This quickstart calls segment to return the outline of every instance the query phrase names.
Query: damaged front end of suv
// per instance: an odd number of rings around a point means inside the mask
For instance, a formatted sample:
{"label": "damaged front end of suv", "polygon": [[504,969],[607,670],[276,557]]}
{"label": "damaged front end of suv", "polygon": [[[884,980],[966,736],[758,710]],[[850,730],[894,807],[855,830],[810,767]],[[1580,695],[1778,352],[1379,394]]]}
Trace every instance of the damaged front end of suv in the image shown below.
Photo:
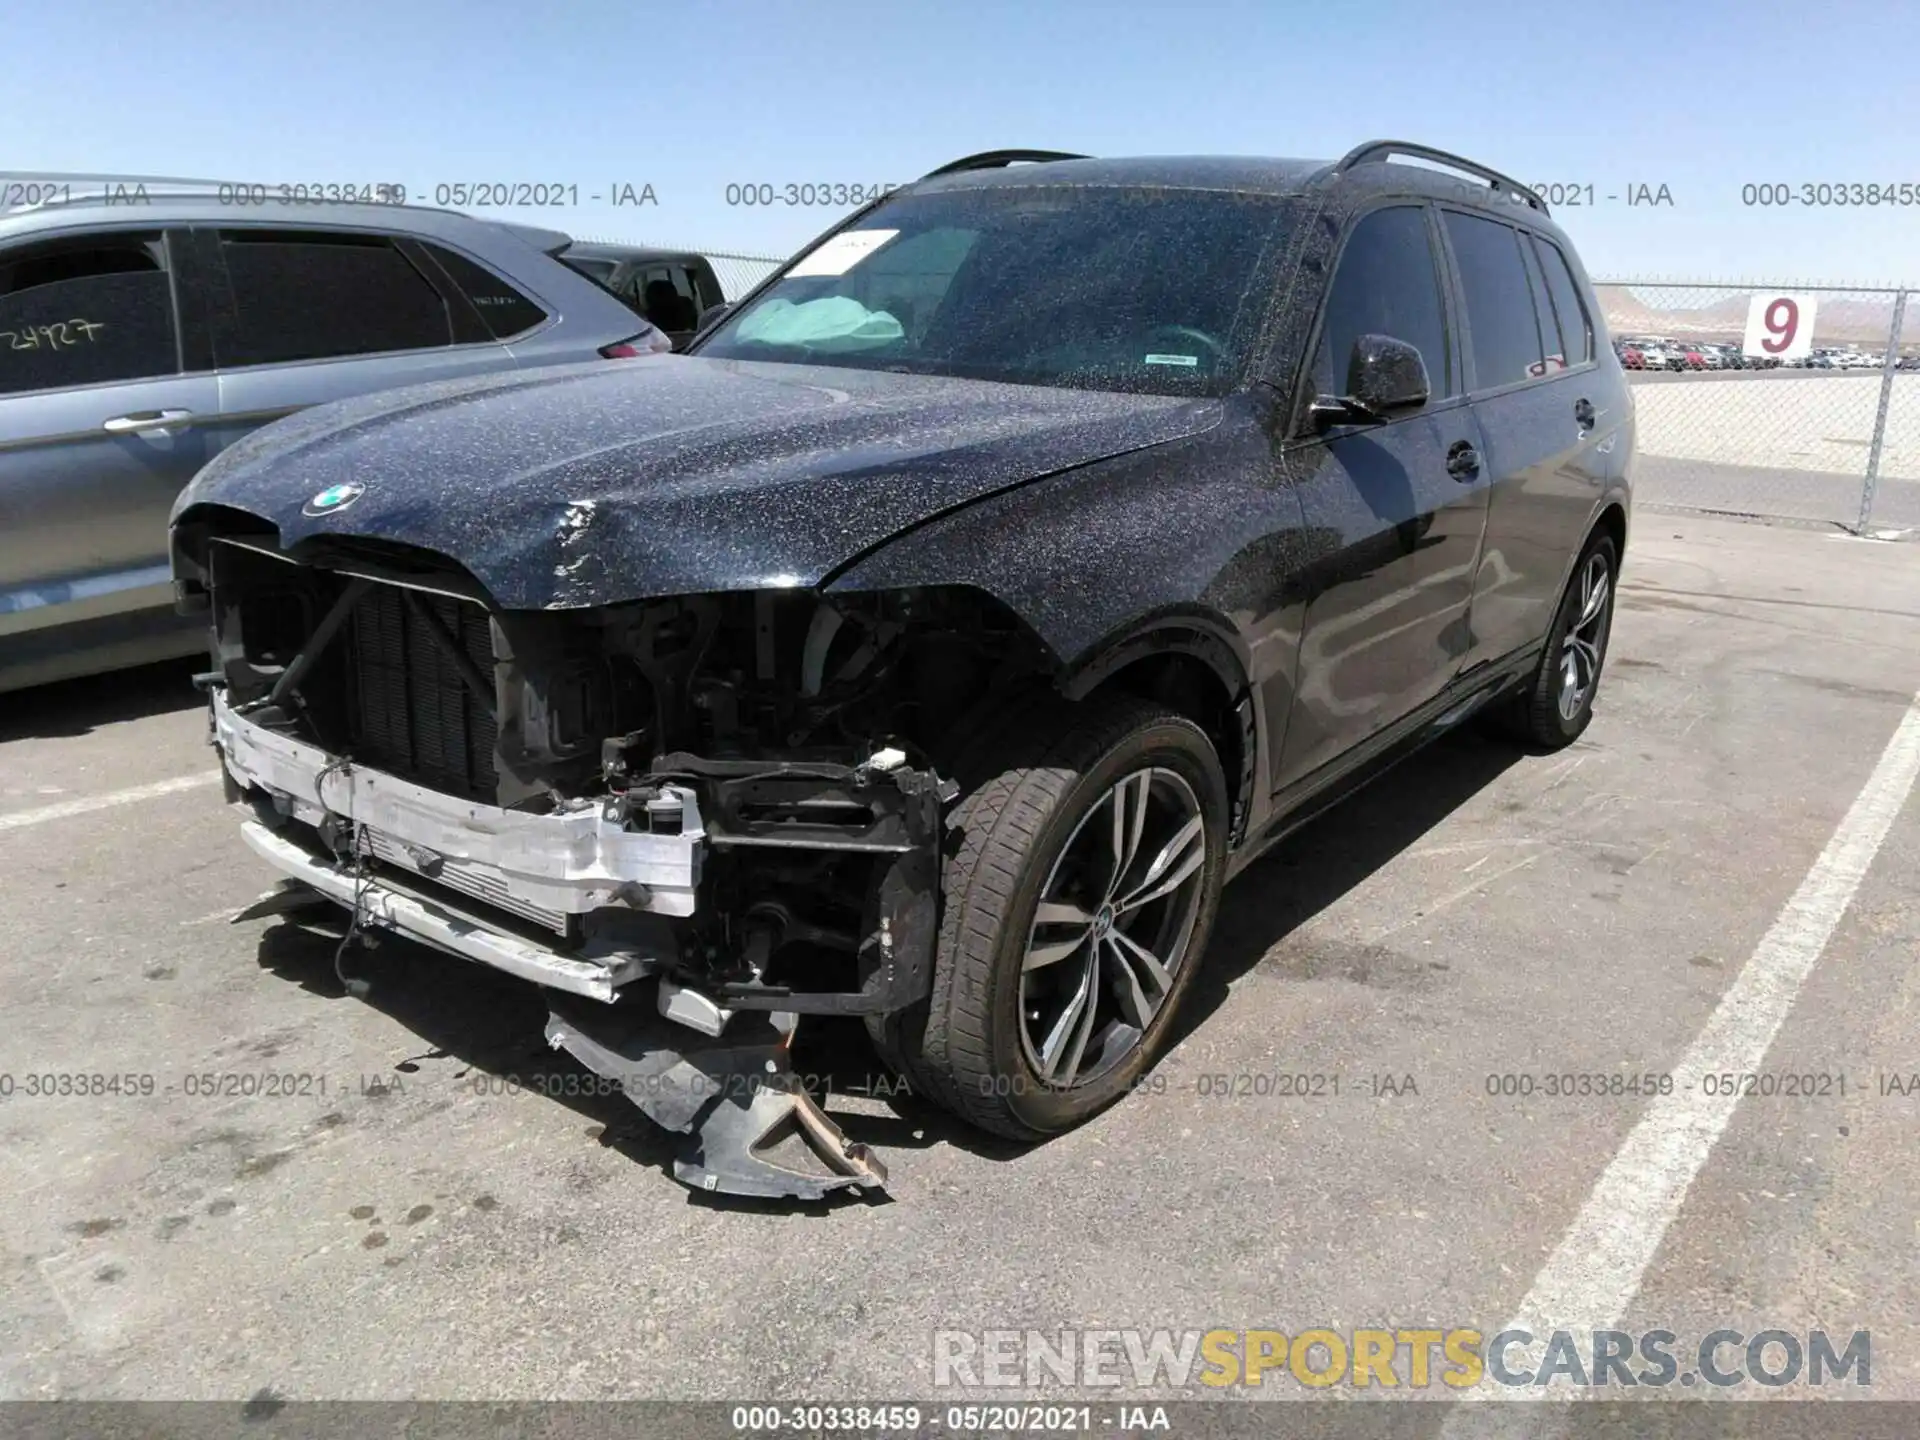
{"label": "damaged front end of suv", "polygon": [[[791,1040],[808,1016],[860,1017],[892,1064],[888,1026],[927,997],[933,973],[945,815],[968,738],[1019,694],[1051,690],[1058,658],[1008,605],[975,585],[940,583],[839,590],[826,581],[924,515],[1080,458],[1148,444],[1197,423],[1187,409],[994,395],[957,404],[945,382],[889,379],[867,397],[679,359],[593,373],[456,382],[318,408],[251,436],[205,469],[176,505],[171,539],[178,606],[209,621],[211,727],[248,845],[288,880],[288,903],[323,897],[350,911],[355,932],[387,929],[543,986],[554,999],[547,1035],[685,1140],[676,1175],[704,1190],[804,1197],[884,1185],[881,1162],[843,1136],[791,1073]],[[730,417],[687,438],[659,419],[695,404]]]}
{"label": "damaged front end of suv", "polygon": [[385,927],[558,991],[548,1038],[621,1087],[652,1119],[689,1137],[675,1173],[702,1189],[777,1196],[885,1184],[885,1171],[866,1148],[848,1143],[787,1069],[788,1048],[800,1016],[891,1016],[926,995],[932,967],[942,808],[956,793],[940,766],[974,714],[1046,664],[1029,634],[988,598],[959,589],[930,589],[830,598],[803,589],[689,595],[559,611],[505,611],[462,568],[395,545],[340,539],[302,546],[297,558],[233,511],[194,516],[176,531],[186,594],[209,610],[218,667],[210,675],[212,726],[249,847],[292,880],[351,909],[359,925]]}

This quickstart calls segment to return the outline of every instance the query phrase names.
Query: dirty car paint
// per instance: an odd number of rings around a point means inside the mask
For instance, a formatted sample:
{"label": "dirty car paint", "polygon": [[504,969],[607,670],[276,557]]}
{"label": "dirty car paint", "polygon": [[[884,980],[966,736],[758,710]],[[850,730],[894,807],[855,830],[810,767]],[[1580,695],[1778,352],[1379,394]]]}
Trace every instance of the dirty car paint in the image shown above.
{"label": "dirty car paint", "polygon": [[[436,551],[465,567],[505,609],[567,609],[684,593],[813,585],[899,532],[969,502],[1058,471],[1196,433],[1218,422],[1220,402],[775,364],[661,357],[427,386],[316,408],[258,432],[204,469],[176,504],[175,521],[205,503],[245,510],[274,524],[286,549],[323,534],[393,540]],[[337,515],[304,513],[313,496],[343,484],[365,489]]]}

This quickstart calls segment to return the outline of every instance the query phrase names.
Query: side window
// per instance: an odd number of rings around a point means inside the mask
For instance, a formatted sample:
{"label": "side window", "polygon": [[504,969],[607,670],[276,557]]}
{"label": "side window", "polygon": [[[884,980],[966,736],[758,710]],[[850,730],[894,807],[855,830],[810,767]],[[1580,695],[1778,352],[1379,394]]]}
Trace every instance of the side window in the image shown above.
{"label": "side window", "polygon": [[107,234],[30,246],[0,256],[0,395],[172,375],[179,372],[173,301],[162,236],[156,232]]}
{"label": "side window", "polygon": [[[542,307],[514,286],[465,256],[438,245],[427,244],[422,247],[446,273],[448,277],[473,304],[494,340],[506,340],[520,335],[544,322],[549,315]],[[603,282],[612,272],[611,262],[582,261],[582,268],[589,264],[606,264],[606,274],[589,276]]]}
{"label": "side window", "polygon": [[219,245],[229,282],[231,305],[217,306],[214,330],[216,361],[222,368],[441,347],[454,342],[446,302],[414,265],[385,237],[314,231],[237,229],[219,232]]}
{"label": "side window", "polygon": [[1539,236],[1534,236],[1533,240],[1552,301],[1560,338],[1560,346],[1569,367],[1593,359],[1593,337],[1592,326],[1567,260],[1557,245]]}
{"label": "side window", "polygon": [[1521,246],[1538,332],[1538,341],[1544,359],[1529,370],[1535,378],[1566,369],[1567,364],[1556,325],[1553,307],[1538,263],[1527,237],[1523,236]]}
{"label": "side window", "polygon": [[1520,381],[1541,373],[1544,357],[1529,281],[1520,250],[1518,232],[1510,225],[1448,210],[1443,215],[1462,281],[1476,389],[1484,390]]}
{"label": "side window", "polygon": [[1355,340],[1365,333],[1383,334],[1416,346],[1426,364],[1432,396],[1436,399],[1457,393],[1450,362],[1440,285],[1423,206],[1394,206],[1369,213],[1356,226],[1342,251],[1328,296],[1314,372],[1317,391],[1339,393],[1347,390],[1347,367]]}

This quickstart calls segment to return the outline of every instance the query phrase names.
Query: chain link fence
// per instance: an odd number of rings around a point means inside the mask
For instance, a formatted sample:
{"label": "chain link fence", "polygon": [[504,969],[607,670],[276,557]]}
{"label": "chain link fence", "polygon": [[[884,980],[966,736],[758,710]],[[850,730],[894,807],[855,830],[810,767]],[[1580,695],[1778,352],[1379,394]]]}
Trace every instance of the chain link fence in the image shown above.
{"label": "chain link fence", "polygon": [[[1829,523],[1859,530],[1920,528],[1920,315],[1920,295],[1898,289],[1838,288],[1813,284],[1700,283],[1620,278],[1595,282],[1605,322],[1633,387],[1638,423],[1636,503],[1664,507]],[[728,301],[736,300],[785,262],[771,255],[696,249],[713,263]],[[1760,339],[1783,348],[1783,359],[1745,352],[1749,314],[1762,315]]]}
{"label": "chain link fence", "polygon": [[[1638,422],[1636,501],[1659,506],[1825,522],[1858,529],[1920,527],[1920,329],[1911,318],[1908,291],[1806,285],[1707,284],[1610,280],[1595,284],[1609,331],[1633,386]],[[1750,315],[1756,319],[1754,352],[1745,350]]]}

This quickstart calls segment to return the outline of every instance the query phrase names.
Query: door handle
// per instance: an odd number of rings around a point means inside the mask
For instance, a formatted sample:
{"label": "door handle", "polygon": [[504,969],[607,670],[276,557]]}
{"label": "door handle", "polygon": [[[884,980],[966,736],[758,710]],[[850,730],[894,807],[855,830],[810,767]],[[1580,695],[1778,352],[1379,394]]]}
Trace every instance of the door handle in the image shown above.
{"label": "door handle", "polygon": [[1480,468],[1480,458],[1470,442],[1463,440],[1454,444],[1448,451],[1446,466],[1448,472],[1456,481],[1469,482],[1478,475]]}
{"label": "door handle", "polygon": [[138,412],[110,418],[103,422],[102,429],[109,434],[137,434],[149,432],[168,432],[191,423],[194,413],[184,409],[165,409],[156,411]]}
{"label": "door handle", "polygon": [[1574,415],[1577,423],[1582,430],[1592,429],[1596,421],[1596,413],[1590,400],[1583,397],[1575,401],[1574,408]]}

